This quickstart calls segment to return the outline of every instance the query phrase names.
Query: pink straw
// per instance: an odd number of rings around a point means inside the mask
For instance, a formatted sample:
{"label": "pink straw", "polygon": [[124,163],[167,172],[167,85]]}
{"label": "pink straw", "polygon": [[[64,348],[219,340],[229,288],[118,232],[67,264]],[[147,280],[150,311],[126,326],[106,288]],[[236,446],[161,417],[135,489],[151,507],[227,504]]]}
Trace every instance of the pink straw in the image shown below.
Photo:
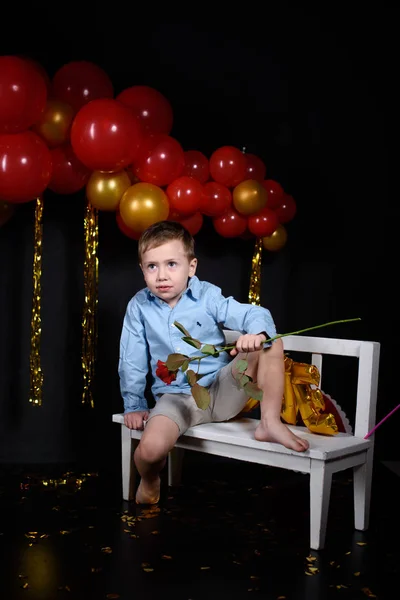
{"label": "pink straw", "polygon": [[378,427],[382,424],[393,414],[400,408],[400,404],[391,411],[377,424],[375,426],[372,430],[368,432],[364,438],[365,439],[366,439],[372,435]]}

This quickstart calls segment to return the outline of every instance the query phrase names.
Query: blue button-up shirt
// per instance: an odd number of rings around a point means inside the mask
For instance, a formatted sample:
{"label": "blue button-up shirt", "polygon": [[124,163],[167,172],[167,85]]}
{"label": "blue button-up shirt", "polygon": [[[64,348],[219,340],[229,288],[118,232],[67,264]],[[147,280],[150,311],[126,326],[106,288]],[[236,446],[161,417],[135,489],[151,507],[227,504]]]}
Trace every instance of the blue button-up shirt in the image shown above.
{"label": "blue button-up shirt", "polygon": [[[182,340],[183,335],[174,324],[174,320],[183,325],[193,338],[205,343],[220,347],[224,345],[224,337],[222,327],[244,333],[257,334],[265,331],[270,338],[276,336],[276,328],[269,309],[249,304],[240,303],[232,297],[224,297],[219,287],[193,276],[178,303],[172,308],[165,302],[151,293],[148,288],[141,289],[128,303],[121,333],[119,363],[120,388],[124,406],[124,412],[143,411],[149,409],[144,395],[147,374],[150,368],[153,376],[152,393],[156,401],[158,395],[165,393],[191,393],[186,376],[180,369],[174,382],[170,385],[165,384],[156,374],[157,360],[166,361],[169,354],[178,353],[191,357],[202,355],[200,351]],[[227,352],[221,352],[218,357],[208,356],[200,361],[199,371],[203,376],[200,381],[201,385],[207,387],[213,382],[218,371],[232,359]],[[198,362],[192,362],[190,368],[197,372]]]}

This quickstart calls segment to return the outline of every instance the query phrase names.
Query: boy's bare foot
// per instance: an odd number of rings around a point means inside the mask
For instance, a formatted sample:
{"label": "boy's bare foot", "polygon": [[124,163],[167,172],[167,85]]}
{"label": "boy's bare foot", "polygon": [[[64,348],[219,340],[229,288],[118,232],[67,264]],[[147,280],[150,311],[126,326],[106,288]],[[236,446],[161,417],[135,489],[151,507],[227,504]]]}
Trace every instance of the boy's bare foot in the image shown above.
{"label": "boy's bare foot", "polygon": [[280,421],[273,421],[267,425],[263,422],[261,420],[255,431],[255,438],[259,441],[274,442],[279,443],[288,448],[300,452],[306,451],[309,447],[308,441],[297,436],[283,423]]}
{"label": "boy's bare foot", "polygon": [[153,481],[149,482],[142,479],[141,480],[136,493],[136,504],[158,504],[160,497],[160,478],[158,477]]}

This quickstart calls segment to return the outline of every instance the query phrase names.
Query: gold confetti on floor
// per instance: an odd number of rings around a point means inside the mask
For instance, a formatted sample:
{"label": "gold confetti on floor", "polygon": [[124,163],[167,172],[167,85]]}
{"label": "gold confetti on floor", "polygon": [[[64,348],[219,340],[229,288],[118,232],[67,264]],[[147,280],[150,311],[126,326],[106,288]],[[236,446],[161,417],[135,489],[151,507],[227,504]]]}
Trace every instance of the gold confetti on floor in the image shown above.
{"label": "gold confetti on floor", "polygon": [[310,555],[306,557],[306,560],[310,562],[313,562],[317,560],[318,559],[314,556],[313,556]]}
{"label": "gold confetti on floor", "polygon": [[372,592],[368,587],[365,587],[361,590],[367,597],[372,598],[376,598],[378,597],[374,594]]}

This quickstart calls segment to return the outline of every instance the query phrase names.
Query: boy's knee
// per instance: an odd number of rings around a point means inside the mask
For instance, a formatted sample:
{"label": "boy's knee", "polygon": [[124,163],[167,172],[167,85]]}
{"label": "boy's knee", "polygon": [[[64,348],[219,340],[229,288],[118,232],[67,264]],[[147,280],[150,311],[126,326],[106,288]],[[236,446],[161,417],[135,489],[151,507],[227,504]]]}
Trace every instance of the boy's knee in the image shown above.
{"label": "boy's knee", "polygon": [[150,464],[156,463],[165,458],[168,453],[163,442],[158,439],[151,436],[147,436],[142,438],[139,445],[141,459]]}
{"label": "boy's knee", "polygon": [[284,346],[281,337],[273,342],[271,346],[267,349],[270,354],[279,357],[283,357],[284,355]]}

